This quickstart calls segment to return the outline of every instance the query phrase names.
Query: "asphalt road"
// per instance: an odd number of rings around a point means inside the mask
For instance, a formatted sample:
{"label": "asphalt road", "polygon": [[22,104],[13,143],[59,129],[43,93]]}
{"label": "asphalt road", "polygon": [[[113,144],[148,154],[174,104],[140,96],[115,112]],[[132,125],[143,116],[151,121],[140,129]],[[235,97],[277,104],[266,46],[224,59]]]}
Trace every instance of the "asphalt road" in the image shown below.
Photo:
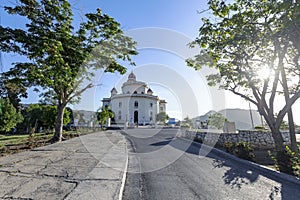
{"label": "asphalt road", "polygon": [[241,162],[227,155],[211,149],[176,137],[180,134],[180,130],[172,129],[167,130],[163,129],[159,131],[151,129],[132,129],[124,131],[128,140],[131,144],[130,148],[129,163],[127,178],[123,199],[129,200],[138,199],[144,200],[190,199],[258,199],[300,199],[300,181],[295,179],[292,181],[281,178],[274,173],[259,167],[255,167],[246,162]]}

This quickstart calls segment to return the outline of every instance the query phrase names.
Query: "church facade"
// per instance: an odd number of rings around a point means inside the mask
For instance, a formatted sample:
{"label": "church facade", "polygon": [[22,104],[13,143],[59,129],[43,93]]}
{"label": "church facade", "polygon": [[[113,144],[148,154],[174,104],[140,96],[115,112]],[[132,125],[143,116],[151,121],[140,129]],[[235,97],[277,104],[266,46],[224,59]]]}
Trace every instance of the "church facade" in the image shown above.
{"label": "church facade", "polygon": [[121,86],[122,91],[119,94],[115,87],[111,90],[111,94],[110,98],[103,98],[103,107],[109,106],[115,115],[114,119],[116,124],[123,124],[125,123],[142,125],[153,124],[156,122],[156,115],[161,112],[166,112],[166,101],[161,99],[157,96],[153,95],[153,91],[149,88],[145,82],[137,81],[135,75],[132,71],[128,76],[128,80]]}

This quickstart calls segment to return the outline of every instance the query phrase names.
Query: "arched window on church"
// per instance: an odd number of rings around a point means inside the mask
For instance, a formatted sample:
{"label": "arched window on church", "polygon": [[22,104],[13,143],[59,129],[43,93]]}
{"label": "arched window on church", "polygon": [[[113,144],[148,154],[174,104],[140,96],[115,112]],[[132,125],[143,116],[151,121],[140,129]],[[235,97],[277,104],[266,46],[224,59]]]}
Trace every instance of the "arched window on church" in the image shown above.
{"label": "arched window on church", "polygon": [[137,91],[134,91],[134,94],[137,94]]}
{"label": "arched window on church", "polygon": [[141,94],[144,94],[144,92],[141,92]]}
{"label": "arched window on church", "polygon": [[134,103],[134,107],[137,108],[138,108],[138,101],[135,101]]}

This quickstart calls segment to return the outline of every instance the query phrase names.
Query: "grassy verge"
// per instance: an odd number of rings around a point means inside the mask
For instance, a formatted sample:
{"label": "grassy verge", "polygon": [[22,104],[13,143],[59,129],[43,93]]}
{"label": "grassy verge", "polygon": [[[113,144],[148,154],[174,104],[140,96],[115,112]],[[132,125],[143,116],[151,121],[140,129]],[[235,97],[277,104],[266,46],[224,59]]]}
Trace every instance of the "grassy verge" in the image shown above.
{"label": "grassy verge", "polygon": [[[50,140],[53,136],[53,132],[46,132],[44,133],[36,133],[31,137],[27,134],[2,135],[0,133],[0,157],[15,153],[17,153],[23,151],[31,150],[31,149],[43,146],[50,144]],[[85,129],[80,129],[76,131],[64,131],[63,133],[63,137],[68,140],[69,139],[90,133],[94,132],[97,130]]]}
{"label": "grassy verge", "polygon": [[[30,137],[26,133],[26,135],[17,134],[15,135],[0,135],[0,147],[3,146],[18,145],[26,143]],[[38,133],[33,136],[33,139],[45,139],[49,138],[54,134],[52,133]]]}

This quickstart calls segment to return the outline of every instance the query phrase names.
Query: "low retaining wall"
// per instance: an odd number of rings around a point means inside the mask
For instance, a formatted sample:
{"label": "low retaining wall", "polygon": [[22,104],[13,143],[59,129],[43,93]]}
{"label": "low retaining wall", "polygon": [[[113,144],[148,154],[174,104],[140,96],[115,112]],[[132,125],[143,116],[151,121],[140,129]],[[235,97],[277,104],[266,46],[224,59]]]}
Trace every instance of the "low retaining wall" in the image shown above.
{"label": "low retaining wall", "polygon": [[[274,148],[275,146],[274,140],[271,133],[270,132],[258,131],[239,131],[239,133],[221,133],[203,132],[199,132],[188,130],[184,131],[181,132],[183,132],[181,136],[192,140],[196,139],[203,142],[205,144],[207,144],[213,146],[217,144],[222,146],[227,142],[237,143],[240,142],[248,142],[250,143],[252,147],[260,149],[267,149]],[[287,132],[283,132],[282,134],[284,140],[286,144],[290,144],[290,140],[289,133]]]}

